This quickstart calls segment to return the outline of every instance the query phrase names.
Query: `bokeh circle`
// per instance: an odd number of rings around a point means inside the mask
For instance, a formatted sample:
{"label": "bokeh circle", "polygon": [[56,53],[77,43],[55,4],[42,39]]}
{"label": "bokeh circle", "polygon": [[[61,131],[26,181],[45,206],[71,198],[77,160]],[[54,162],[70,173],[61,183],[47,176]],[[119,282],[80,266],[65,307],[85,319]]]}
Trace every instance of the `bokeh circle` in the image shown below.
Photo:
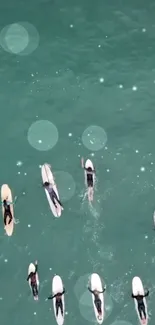
{"label": "bokeh circle", "polygon": [[58,140],[58,136],[59,138],[57,127],[51,122],[47,120],[40,120],[35,122],[29,127],[27,136],[29,144],[34,148],[37,150],[42,151],[47,151],[53,148],[56,144]]}
{"label": "bokeh circle", "polygon": [[31,24],[27,22],[20,22],[18,23],[14,23],[6,26],[1,30],[0,35],[0,44],[4,50],[10,53],[18,55],[27,55],[31,53],[38,47],[39,43],[39,34],[36,28]]}
{"label": "bokeh circle", "polygon": [[94,125],[92,125],[85,129],[85,130],[82,135],[82,141],[85,147],[90,150],[93,151],[97,151],[102,149],[105,145],[107,141],[107,135],[105,131],[102,127]]}
{"label": "bokeh circle", "polygon": [[59,193],[59,195],[63,202],[67,201],[73,197],[75,193],[76,189],[76,184],[73,177],[70,173],[63,171],[57,171],[53,173],[55,174],[54,175],[56,182]]}

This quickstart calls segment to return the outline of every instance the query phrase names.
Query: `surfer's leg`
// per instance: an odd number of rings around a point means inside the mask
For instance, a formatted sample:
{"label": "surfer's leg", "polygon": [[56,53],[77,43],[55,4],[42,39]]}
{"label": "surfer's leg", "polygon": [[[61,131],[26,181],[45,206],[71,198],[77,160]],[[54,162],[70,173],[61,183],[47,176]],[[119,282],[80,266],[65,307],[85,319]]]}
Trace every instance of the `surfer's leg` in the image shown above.
{"label": "surfer's leg", "polygon": [[146,316],[145,305],[142,305],[141,308],[142,311],[145,319],[146,319]]}
{"label": "surfer's leg", "polygon": [[142,319],[142,309],[140,304],[138,307],[138,309],[140,318]]}
{"label": "surfer's leg", "polygon": [[63,315],[63,307],[62,300],[60,300],[60,306],[62,317]]}
{"label": "surfer's leg", "polygon": [[101,300],[97,299],[99,300],[95,300],[94,302],[97,309],[98,313],[101,313]]}
{"label": "surfer's leg", "polygon": [[32,287],[33,296],[37,296],[38,294],[37,285],[35,284],[33,284]]}
{"label": "surfer's leg", "polygon": [[56,316],[58,316],[59,306],[59,302],[56,301]]}
{"label": "surfer's leg", "polygon": [[6,227],[6,221],[8,214],[5,210],[4,215],[4,224]]}
{"label": "surfer's leg", "polygon": [[12,220],[12,215],[10,213],[9,217],[9,221],[8,224],[10,224]]}
{"label": "surfer's leg", "polygon": [[50,197],[55,207],[56,209],[57,207],[55,200],[55,197],[51,194],[50,193]]}
{"label": "surfer's leg", "polygon": [[63,208],[63,206],[60,200],[58,198],[56,199],[60,206]]}

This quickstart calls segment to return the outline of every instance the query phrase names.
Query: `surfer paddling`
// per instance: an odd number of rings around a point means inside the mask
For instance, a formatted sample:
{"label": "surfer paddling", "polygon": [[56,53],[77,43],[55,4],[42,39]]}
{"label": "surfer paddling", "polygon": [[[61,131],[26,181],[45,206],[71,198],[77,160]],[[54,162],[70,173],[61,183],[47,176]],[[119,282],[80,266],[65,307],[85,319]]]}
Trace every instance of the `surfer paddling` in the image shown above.
{"label": "surfer paddling", "polygon": [[38,288],[37,283],[36,274],[38,271],[38,264],[36,260],[35,262],[35,271],[30,273],[27,278],[27,282],[28,281],[30,280],[30,284],[32,289],[33,296],[36,297],[38,296]]}
{"label": "surfer paddling", "polygon": [[[139,293],[137,295],[133,295],[132,293],[131,297],[136,299],[138,306],[138,310],[140,318],[143,322],[144,319],[145,321],[147,317],[146,313],[145,306],[143,299],[144,298],[148,296],[149,294],[149,290],[147,290],[147,292],[143,295]],[[144,314],[144,318],[143,316]]]}
{"label": "surfer paddling", "polygon": [[43,183],[43,187],[47,190],[54,205],[56,209],[58,208],[57,204],[59,204],[59,206],[60,206],[62,210],[64,210],[63,206],[54,190],[52,184],[50,184],[50,183],[46,181],[46,182]]}
{"label": "surfer paddling", "polygon": [[5,199],[5,200],[2,201],[2,203],[4,210],[4,224],[6,227],[7,216],[9,219],[8,224],[10,224],[13,218],[10,208],[10,204],[13,204],[13,202],[10,202]]}
{"label": "surfer paddling", "polygon": [[55,301],[56,307],[55,305],[56,311],[56,318],[58,315],[59,308],[60,308],[62,316],[63,316],[63,306],[62,299],[62,295],[64,295],[65,291],[65,290],[64,288],[62,293],[58,293],[54,295],[50,295],[47,299],[51,299],[55,298],[56,299]]}
{"label": "surfer paddling", "polygon": [[81,165],[83,169],[84,169],[86,173],[86,177],[88,190],[88,199],[89,201],[93,201],[93,196],[94,192],[93,187],[94,189],[94,179],[95,169],[94,169],[91,167],[90,166],[86,168],[85,166],[84,159],[83,157],[81,160]]}
{"label": "surfer paddling", "polygon": [[102,304],[101,300],[99,296],[99,294],[104,293],[106,289],[106,287],[103,287],[105,288],[101,291],[95,290],[91,290],[89,286],[88,289],[94,296],[94,303],[98,312],[99,316],[99,320],[102,316],[102,309],[101,304]]}

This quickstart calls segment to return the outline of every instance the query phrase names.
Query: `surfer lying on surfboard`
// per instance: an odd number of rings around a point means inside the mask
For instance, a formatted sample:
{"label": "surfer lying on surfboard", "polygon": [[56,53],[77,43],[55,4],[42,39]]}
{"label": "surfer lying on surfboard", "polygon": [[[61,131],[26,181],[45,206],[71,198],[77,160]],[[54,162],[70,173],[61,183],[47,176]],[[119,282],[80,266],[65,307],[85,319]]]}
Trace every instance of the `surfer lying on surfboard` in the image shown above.
{"label": "surfer lying on surfboard", "polygon": [[12,220],[13,217],[12,216],[10,208],[10,204],[13,204],[13,202],[10,202],[5,199],[6,200],[3,200],[2,204],[4,208],[4,223],[6,227],[6,223],[7,217],[9,217],[9,221],[8,224],[10,224]]}
{"label": "surfer lying on surfboard", "polygon": [[38,271],[38,264],[36,260],[35,265],[35,272],[32,272],[28,275],[27,280],[28,282],[30,278],[31,282],[30,285],[31,283],[32,292],[34,297],[38,296],[38,290],[37,283],[36,274]]}
{"label": "surfer lying on surfboard", "polygon": [[97,309],[99,316],[100,317],[102,316],[102,312],[101,303],[102,303],[100,297],[99,299],[99,294],[104,292],[106,289],[105,287],[103,290],[104,291],[92,290],[88,287],[88,289],[94,296],[94,303]]}
{"label": "surfer lying on surfboard", "polygon": [[84,158],[82,158],[81,161],[81,165],[84,170],[85,170],[87,179],[88,195],[88,197],[89,201],[93,201],[93,194],[94,180],[93,180],[95,172],[95,169],[93,169],[90,167],[86,168],[84,162]]}
{"label": "surfer lying on surfboard", "polygon": [[[138,307],[139,315],[141,319],[142,320],[143,320],[143,316],[144,315],[144,319],[148,318],[147,317],[146,315],[145,306],[143,300],[143,298],[148,296],[149,294],[149,290],[147,290],[147,292],[143,295],[142,296],[139,292],[137,295],[133,295],[133,293],[131,297],[136,299],[138,304]],[[142,316],[142,312],[143,314]]]}
{"label": "surfer lying on surfboard", "polygon": [[52,184],[48,183],[50,182],[47,182],[43,183],[44,188],[46,188],[46,190],[47,190],[54,205],[57,210],[57,203],[59,204],[62,210],[64,209],[61,202],[60,201],[57,196],[57,195],[53,189]]}
{"label": "surfer lying on surfboard", "polygon": [[58,316],[58,314],[59,308],[60,308],[62,316],[63,316],[63,308],[62,299],[61,298],[64,293],[65,293],[65,289],[64,288],[62,293],[58,293],[54,295],[51,295],[47,298],[50,299],[56,298],[56,316]]}

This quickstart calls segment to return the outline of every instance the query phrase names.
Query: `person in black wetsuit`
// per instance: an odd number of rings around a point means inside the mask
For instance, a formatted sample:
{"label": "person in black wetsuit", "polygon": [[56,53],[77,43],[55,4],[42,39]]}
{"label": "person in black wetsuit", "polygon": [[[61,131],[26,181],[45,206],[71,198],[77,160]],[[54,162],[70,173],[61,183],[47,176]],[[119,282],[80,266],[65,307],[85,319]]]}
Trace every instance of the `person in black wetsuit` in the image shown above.
{"label": "person in black wetsuit", "polygon": [[[145,306],[143,300],[143,298],[148,296],[149,294],[149,290],[147,290],[147,292],[143,295],[142,295],[138,293],[137,295],[133,295],[133,293],[131,297],[136,299],[138,304],[138,308],[139,314],[141,319],[143,319],[143,316],[144,315],[145,320],[146,319],[146,315]],[[142,312],[143,314],[143,315],[142,316]]]}
{"label": "person in black wetsuit", "polygon": [[99,318],[100,317],[102,316],[102,312],[101,303],[102,303],[100,298],[99,295],[99,294],[104,292],[106,289],[105,287],[103,290],[104,291],[92,290],[88,287],[88,289],[94,296],[94,303],[96,307],[99,314]]}
{"label": "person in black wetsuit", "polygon": [[82,157],[81,161],[82,169],[83,167],[87,174],[87,186],[93,188],[94,184],[93,183],[93,174],[95,174],[95,168],[94,170],[90,167],[86,168],[84,165],[84,160]]}
{"label": "person in black wetsuit", "polygon": [[35,272],[31,272],[28,276],[27,279],[28,282],[30,278],[31,282],[31,284],[32,292],[34,297],[38,296],[38,290],[36,278],[36,274],[38,270],[38,264],[36,260],[35,265]]}
{"label": "person in black wetsuit", "polygon": [[13,204],[7,201],[8,200],[3,200],[2,204],[4,208],[4,223],[6,227],[6,223],[7,217],[9,217],[9,221],[8,224],[10,224],[13,218],[12,215],[10,208],[10,204]]}
{"label": "person in black wetsuit", "polygon": [[64,293],[65,293],[65,289],[64,288],[62,293],[58,293],[54,295],[51,295],[47,298],[50,299],[56,298],[56,316],[58,316],[58,314],[59,308],[60,308],[62,316],[63,316],[63,309],[62,298],[61,298]]}
{"label": "person in black wetsuit", "polygon": [[45,182],[43,185],[46,189],[48,192],[53,203],[56,209],[57,207],[57,203],[59,203],[59,206],[60,204],[62,210],[63,210],[63,206],[57,195],[53,189],[52,185],[48,182]]}

